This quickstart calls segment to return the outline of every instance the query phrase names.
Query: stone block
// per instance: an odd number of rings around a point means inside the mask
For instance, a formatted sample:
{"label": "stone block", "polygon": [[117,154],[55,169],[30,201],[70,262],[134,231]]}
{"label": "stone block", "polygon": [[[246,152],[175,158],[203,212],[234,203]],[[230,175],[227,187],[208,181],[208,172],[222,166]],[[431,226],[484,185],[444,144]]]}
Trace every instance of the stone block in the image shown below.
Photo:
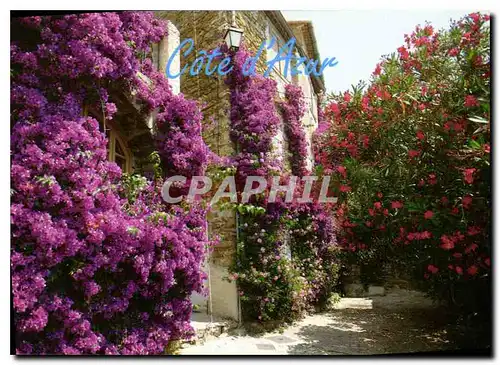
{"label": "stone block", "polygon": [[385,290],[383,286],[369,286],[367,295],[370,296],[384,296],[385,294]]}

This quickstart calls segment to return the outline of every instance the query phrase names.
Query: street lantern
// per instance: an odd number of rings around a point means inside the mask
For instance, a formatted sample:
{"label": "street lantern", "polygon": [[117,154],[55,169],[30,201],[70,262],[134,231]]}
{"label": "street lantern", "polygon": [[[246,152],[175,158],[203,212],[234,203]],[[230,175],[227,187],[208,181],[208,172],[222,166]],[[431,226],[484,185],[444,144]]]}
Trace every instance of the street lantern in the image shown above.
{"label": "street lantern", "polygon": [[224,37],[225,42],[227,46],[230,50],[236,51],[238,50],[240,46],[243,33],[243,30],[242,30],[238,28],[234,25],[232,25],[232,26],[228,28]]}

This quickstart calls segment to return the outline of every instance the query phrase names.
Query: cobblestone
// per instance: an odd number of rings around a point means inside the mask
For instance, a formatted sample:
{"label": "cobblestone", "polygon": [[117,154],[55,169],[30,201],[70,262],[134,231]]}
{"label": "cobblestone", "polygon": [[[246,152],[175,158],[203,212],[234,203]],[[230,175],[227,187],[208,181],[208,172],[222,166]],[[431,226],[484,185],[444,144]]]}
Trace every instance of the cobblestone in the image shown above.
{"label": "cobblestone", "polygon": [[210,340],[199,346],[193,346],[182,350],[181,354],[194,355],[341,355],[400,354],[404,353],[446,350],[454,349],[454,345],[449,339],[446,324],[438,306],[419,292],[404,290],[399,290],[384,296],[357,298],[342,298],[333,311],[309,316],[287,328],[282,333],[276,332],[266,334],[262,336],[234,335]]}

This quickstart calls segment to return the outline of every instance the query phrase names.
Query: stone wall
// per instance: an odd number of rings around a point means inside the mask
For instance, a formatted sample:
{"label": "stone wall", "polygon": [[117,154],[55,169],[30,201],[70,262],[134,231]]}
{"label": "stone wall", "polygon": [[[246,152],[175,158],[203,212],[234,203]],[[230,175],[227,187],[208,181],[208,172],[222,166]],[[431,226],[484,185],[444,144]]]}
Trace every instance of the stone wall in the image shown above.
{"label": "stone wall", "polygon": [[[206,304],[208,310],[212,309],[212,313],[219,316],[239,319],[239,302],[236,284],[227,282],[227,269],[235,259],[237,234],[235,213],[231,211],[214,211],[209,217],[209,231],[222,237],[220,244],[215,247],[209,259],[211,297],[207,304],[198,296],[193,297],[194,302]],[[229,137],[230,126],[229,115],[230,106],[229,91],[222,77],[216,74],[208,76],[203,72],[195,76],[190,75],[188,70],[180,76],[180,90],[187,98],[199,100],[204,116],[204,139],[213,151],[220,156],[228,156],[234,154],[234,146]],[[158,11],[155,15],[169,21],[179,32],[180,42],[188,38],[194,39],[194,50],[186,57],[180,57],[179,70],[187,64],[191,65],[198,56],[197,52],[203,50],[208,51],[216,48],[222,44],[225,32],[232,22],[232,11]],[[261,11],[237,11],[235,15],[236,26],[244,31],[243,42],[250,51],[255,54],[263,42],[268,40],[270,33],[278,37],[281,44],[287,41],[274,28],[265,12]],[[282,125],[273,141],[275,152],[282,156],[286,166],[289,168],[288,148]],[[166,43],[160,43],[155,51],[158,55],[158,66],[165,73],[166,59],[173,44],[180,44],[171,39]],[[316,125],[315,106],[310,108],[303,122],[308,140]],[[308,103],[312,103],[311,95],[315,97],[309,77],[300,76],[293,80],[302,86]],[[278,92],[277,101],[284,97],[284,84],[292,81],[291,77],[285,78],[275,70],[270,76],[278,82]],[[265,73],[268,56],[265,50],[256,65],[257,73]],[[308,159],[312,162],[312,150]],[[170,81],[179,82],[179,78]]]}

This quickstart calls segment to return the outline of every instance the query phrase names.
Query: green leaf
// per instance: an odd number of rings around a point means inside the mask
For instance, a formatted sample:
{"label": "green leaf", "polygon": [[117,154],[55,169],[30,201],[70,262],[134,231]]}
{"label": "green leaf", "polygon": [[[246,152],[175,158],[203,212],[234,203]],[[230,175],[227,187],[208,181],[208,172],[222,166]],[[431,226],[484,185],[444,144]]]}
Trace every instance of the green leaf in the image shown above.
{"label": "green leaf", "polygon": [[413,203],[407,203],[406,205],[409,212],[417,212],[421,211],[420,207],[417,204]]}
{"label": "green leaf", "polygon": [[468,146],[474,149],[481,149],[481,144],[476,141],[477,140],[470,139],[468,143]]}
{"label": "green leaf", "polygon": [[239,205],[237,208],[238,212],[243,215],[245,214],[245,207],[243,205]]}

